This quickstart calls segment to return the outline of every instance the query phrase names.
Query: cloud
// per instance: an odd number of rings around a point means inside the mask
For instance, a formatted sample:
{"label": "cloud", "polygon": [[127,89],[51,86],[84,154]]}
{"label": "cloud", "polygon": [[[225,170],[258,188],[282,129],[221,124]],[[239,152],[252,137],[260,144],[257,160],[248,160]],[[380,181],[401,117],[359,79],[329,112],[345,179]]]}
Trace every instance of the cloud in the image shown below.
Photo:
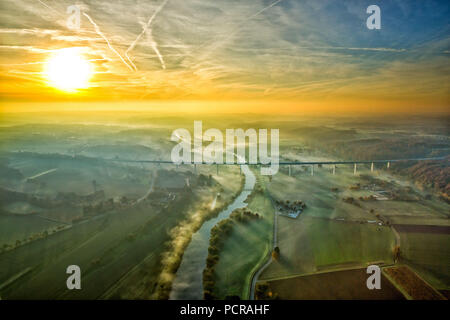
{"label": "cloud", "polygon": [[[93,80],[96,95],[108,97],[108,93],[126,99],[260,99],[318,99],[322,97],[361,96],[367,91],[380,94],[383,90],[403,99],[415,91],[422,96],[435,94],[441,96],[448,87],[444,81],[449,49],[448,25],[444,7],[429,11],[425,4],[417,3],[413,5],[386,0],[382,8],[392,10],[390,16],[383,15],[382,29],[376,33],[365,28],[366,8],[361,0],[343,5],[335,1],[282,1],[254,0],[250,1],[164,0],[137,1],[84,0],[81,7],[83,13],[80,30],[69,30],[66,26],[66,7],[74,4],[70,1],[46,1],[4,0],[0,14],[1,65],[10,67],[13,72],[35,72],[46,56],[54,50],[70,46],[89,48],[88,59],[95,59],[97,73]],[[420,89],[413,80],[418,78],[425,79]],[[409,73],[403,68],[413,68],[415,72]],[[432,24],[423,23],[430,19],[434,20]],[[425,10],[415,13],[423,5]],[[389,90],[389,82],[394,89]]]}
{"label": "cloud", "polygon": [[111,51],[115,53],[126,66],[132,71],[133,71],[133,69],[124,59],[111,44],[110,42],[98,26],[88,14],[84,13],[83,14],[84,16],[88,18],[88,19],[94,27],[98,35],[100,35],[106,42]]}
{"label": "cloud", "polygon": [[[147,31],[150,27],[153,21],[156,17],[159,12],[163,9],[166,4],[168,0],[164,0],[161,4],[155,11],[148,21],[144,26],[142,31],[138,36],[131,44],[130,46],[125,53],[125,55],[128,60],[135,70],[137,71],[137,67],[135,65],[131,60],[128,54],[129,52],[133,50],[135,46],[141,38]],[[166,68],[164,60],[162,56],[157,47],[156,43],[151,35],[151,29],[148,31],[150,32],[149,37],[151,45],[153,49],[157,55],[160,61],[163,68],[164,69]]]}

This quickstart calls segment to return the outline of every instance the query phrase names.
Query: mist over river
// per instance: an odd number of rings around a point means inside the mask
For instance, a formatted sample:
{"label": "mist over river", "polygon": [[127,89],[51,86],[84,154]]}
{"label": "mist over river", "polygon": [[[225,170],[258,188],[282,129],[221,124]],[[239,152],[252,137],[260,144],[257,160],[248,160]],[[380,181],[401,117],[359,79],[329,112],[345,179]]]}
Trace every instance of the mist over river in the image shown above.
{"label": "mist over river", "polygon": [[242,171],[245,176],[245,184],[243,189],[236,199],[225,209],[219,213],[217,217],[205,222],[197,232],[193,234],[191,241],[185,251],[179,268],[172,285],[172,290],[170,294],[170,299],[193,300],[199,300],[203,299],[203,271],[206,266],[211,229],[219,222],[229,217],[232,212],[237,209],[247,207],[245,201],[252,191],[256,182],[256,177],[247,165],[242,165]]}

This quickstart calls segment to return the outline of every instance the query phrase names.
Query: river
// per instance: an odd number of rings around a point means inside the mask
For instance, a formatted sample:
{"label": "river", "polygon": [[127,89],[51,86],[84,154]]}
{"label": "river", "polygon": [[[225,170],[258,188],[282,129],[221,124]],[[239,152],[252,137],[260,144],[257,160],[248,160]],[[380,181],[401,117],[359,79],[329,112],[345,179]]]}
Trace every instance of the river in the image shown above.
{"label": "river", "polygon": [[180,265],[172,285],[172,289],[170,295],[170,299],[191,300],[199,300],[203,299],[203,271],[206,266],[206,259],[208,255],[208,251],[211,229],[219,222],[229,217],[232,212],[237,209],[247,207],[245,201],[252,191],[256,182],[256,177],[247,165],[242,165],[242,171],[245,176],[245,184],[243,190],[227,208],[220,212],[218,216],[205,222],[199,230],[193,234],[191,241],[185,251]]}

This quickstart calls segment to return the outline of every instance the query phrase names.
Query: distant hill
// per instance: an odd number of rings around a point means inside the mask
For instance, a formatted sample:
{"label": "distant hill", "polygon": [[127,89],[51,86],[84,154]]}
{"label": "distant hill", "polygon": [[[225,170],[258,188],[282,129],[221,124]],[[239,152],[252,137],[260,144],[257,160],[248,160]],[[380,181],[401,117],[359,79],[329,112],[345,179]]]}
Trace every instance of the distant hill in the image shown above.
{"label": "distant hill", "polygon": [[10,181],[15,180],[20,180],[24,178],[22,173],[18,170],[14,168],[9,167],[6,165],[0,163],[0,180]]}
{"label": "distant hill", "polygon": [[450,156],[444,160],[430,161],[423,161],[407,166],[407,164],[397,164],[392,168],[397,172],[406,175],[418,183],[426,187],[431,188],[440,193],[444,200],[450,203],[450,165],[449,167]]}

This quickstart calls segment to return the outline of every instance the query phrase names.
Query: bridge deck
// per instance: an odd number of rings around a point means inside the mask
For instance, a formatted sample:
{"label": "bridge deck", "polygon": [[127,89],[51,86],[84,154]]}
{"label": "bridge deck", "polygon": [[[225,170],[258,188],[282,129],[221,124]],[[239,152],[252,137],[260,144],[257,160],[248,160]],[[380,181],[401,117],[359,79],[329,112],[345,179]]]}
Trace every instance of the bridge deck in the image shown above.
{"label": "bridge deck", "polygon": [[[402,159],[364,160],[355,160],[333,161],[309,161],[305,162],[293,161],[280,161],[278,165],[326,165],[349,164],[361,164],[382,163],[386,163],[410,161],[444,160],[447,157],[434,157],[432,158],[412,158]],[[265,165],[270,165],[270,163],[268,164],[258,162],[256,163],[219,163],[197,162],[180,163],[179,165],[250,165],[254,166]],[[136,160],[114,159],[109,160],[118,162],[139,163],[144,163],[167,164],[175,164],[174,162],[167,160]]]}

